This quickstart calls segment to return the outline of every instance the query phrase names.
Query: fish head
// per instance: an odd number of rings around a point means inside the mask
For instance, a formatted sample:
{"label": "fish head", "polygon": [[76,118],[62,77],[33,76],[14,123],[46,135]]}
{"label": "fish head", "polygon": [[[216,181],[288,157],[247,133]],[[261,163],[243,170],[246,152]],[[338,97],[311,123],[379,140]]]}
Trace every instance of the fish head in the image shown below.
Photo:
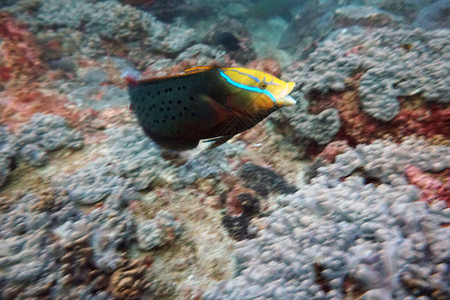
{"label": "fish head", "polygon": [[288,96],[296,84],[293,82],[286,82],[268,73],[256,70],[243,68],[221,68],[220,70],[221,76],[225,78],[229,83],[244,90],[255,92],[261,94],[253,99],[254,103],[252,104],[262,109],[271,109],[275,105],[278,107],[293,105],[296,103],[294,99]]}

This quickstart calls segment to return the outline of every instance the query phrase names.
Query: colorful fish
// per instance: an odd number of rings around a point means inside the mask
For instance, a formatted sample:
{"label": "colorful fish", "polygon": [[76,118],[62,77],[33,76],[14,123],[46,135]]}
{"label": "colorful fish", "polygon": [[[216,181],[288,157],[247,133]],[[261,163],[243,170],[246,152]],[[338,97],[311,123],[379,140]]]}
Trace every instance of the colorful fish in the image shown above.
{"label": "colorful fish", "polygon": [[288,95],[294,87],[295,83],[283,81],[267,73],[251,69],[237,68],[198,67],[186,70],[182,75],[168,77],[137,80],[127,76],[131,107],[144,131],[151,139],[164,148],[175,150],[184,150],[195,148],[201,140],[207,139],[214,142],[210,148],[220,145],[235,135],[252,127],[282,106],[287,106],[296,104],[294,99]]}

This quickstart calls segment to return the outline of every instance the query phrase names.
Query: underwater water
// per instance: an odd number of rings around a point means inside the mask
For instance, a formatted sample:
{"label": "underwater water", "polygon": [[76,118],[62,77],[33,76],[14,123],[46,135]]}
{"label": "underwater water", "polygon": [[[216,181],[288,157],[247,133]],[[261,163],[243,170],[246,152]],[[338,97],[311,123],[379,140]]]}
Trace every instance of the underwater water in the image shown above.
{"label": "underwater water", "polygon": [[[230,0],[0,0],[0,299],[384,299],[450,299],[450,0],[312,0],[308,1]],[[250,101],[255,110],[269,104],[269,111],[233,126],[228,137],[222,130],[205,132],[231,113],[246,115],[251,107],[235,100]],[[210,142],[191,143],[188,137],[202,138],[224,135],[228,141],[209,150]],[[215,66],[209,74],[201,72],[180,76],[186,69],[199,66]],[[168,144],[191,149],[180,151],[166,149]],[[152,98],[157,91],[151,83],[166,94]],[[130,94],[138,98],[130,108]],[[286,86],[289,81],[296,83],[292,91]]]}

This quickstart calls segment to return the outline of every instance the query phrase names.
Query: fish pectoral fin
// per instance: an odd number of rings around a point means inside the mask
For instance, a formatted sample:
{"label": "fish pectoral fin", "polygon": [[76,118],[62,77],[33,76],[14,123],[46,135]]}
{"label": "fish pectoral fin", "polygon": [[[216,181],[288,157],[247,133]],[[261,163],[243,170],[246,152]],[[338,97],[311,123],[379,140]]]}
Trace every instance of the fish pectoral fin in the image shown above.
{"label": "fish pectoral fin", "polygon": [[229,111],[221,104],[214,99],[206,95],[201,95],[199,98],[207,102],[212,110],[214,122],[211,122],[211,126],[222,123],[228,119],[231,112]]}
{"label": "fish pectoral fin", "polygon": [[211,142],[213,143],[208,146],[207,150],[210,150],[219,146],[223,144],[233,137],[233,135],[228,135],[226,136],[221,136],[205,140],[202,140],[202,142]]}

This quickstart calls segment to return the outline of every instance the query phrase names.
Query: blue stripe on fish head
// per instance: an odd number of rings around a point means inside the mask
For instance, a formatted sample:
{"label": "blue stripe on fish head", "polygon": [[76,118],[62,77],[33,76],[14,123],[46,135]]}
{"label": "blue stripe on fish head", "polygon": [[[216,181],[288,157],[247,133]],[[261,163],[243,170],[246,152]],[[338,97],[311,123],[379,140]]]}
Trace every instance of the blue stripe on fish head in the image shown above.
{"label": "blue stripe on fish head", "polygon": [[264,94],[268,96],[274,103],[276,106],[276,100],[272,94],[268,91],[260,88],[258,87],[253,87],[242,84],[237,82],[233,80],[227,75],[222,71],[220,71],[220,75],[229,83],[239,88],[250,91]]}

